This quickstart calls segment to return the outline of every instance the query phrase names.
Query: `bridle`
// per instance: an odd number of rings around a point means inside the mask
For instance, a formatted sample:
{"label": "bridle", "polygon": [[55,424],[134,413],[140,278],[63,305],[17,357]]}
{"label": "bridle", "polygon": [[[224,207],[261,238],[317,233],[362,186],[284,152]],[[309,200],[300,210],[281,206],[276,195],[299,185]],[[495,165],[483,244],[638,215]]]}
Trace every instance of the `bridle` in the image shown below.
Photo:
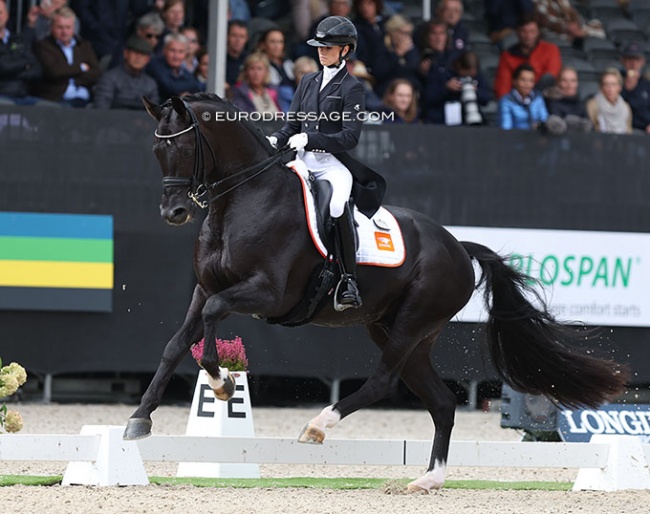
{"label": "bridle", "polygon": [[[184,177],[166,176],[162,178],[162,187],[184,187],[189,186],[188,197],[202,209],[206,208],[212,202],[223,196],[269,169],[275,164],[281,160],[285,153],[292,150],[287,146],[273,155],[251,166],[217,181],[207,184],[203,146],[203,141],[207,144],[215,167],[217,163],[214,151],[208,139],[200,130],[200,123],[194,112],[186,101],[181,99],[191,119],[191,126],[172,134],[159,134],[157,130],[153,133],[156,137],[168,141],[193,130],[195,137],[195,147],[193,172],[191,178]],[[214,194],[213,192],[228,181],[242,176],[242,180],[224,190]],[[213,193],[208,200],[200,200],[207,193]]]}

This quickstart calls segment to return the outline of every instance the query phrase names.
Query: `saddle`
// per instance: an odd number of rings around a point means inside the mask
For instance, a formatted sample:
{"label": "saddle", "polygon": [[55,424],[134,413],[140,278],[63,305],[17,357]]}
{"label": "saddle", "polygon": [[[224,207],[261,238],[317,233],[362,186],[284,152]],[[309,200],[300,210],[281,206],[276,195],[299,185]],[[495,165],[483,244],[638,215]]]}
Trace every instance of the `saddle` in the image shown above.
{"label": "saddle", "polygon": [[[329,211],[329,205],[333,191],[330,183],[325,180],[315,181],[301,161],[286,164],[301,180],[308,228],[314,245],[323,258],[322,264],[316,266],[312,273],[303,293],[302,299],[284,316],[264,319],[268,323],[286,326],[298,326],[310,322],[321,309],[334,291],[334,287],[339,279],[339,267],[331,257],[334,253],[333,228]],[[355,208],[355,236],[357,251],[357,263],[361,265],[388,267],[396,267],[401,265],[405,258],[405,246],[399,225],[393,215],[383,207],[370,220]]]}

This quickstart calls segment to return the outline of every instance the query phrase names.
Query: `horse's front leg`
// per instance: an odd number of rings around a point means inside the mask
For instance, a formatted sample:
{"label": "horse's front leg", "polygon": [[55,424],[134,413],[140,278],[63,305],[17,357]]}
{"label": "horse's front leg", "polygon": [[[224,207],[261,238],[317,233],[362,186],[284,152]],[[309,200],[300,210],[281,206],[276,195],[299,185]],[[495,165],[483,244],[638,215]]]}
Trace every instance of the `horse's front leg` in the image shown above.
{"label": "horse's front leg", "polygon": [[152,425],[151,414],[159,405],[164,391],[175,370],[188,351],[192,344],[200,340],[203,333],[203,324],[201,316],[201,312],[206,300],[202,289],[197,285],[194,291],[192,300],[183,324],[165,347],[160,363],[150,384],[145,392],[137,409],[128,421],[123,436],[124,440],[134,440],[143,438],[151,435],[151,429]]}
{"label": "horse's front leg", "polygon": [[220,361],[216,346],[217,332],[217,324],[230,313],[235,312],[242,314],[254,314],[264,312],[265,306],[276,305],[277,298],[270,292],[274,290],[266,281],[254,277],[246,281],[237,284],[208,298],[202,311],[205,341],[202,356],[199,363],[206,371],[208,375],[208,381],[216,397],[221,400],[227,401],[234,395],[236,382],[227,368],[220,367]]}

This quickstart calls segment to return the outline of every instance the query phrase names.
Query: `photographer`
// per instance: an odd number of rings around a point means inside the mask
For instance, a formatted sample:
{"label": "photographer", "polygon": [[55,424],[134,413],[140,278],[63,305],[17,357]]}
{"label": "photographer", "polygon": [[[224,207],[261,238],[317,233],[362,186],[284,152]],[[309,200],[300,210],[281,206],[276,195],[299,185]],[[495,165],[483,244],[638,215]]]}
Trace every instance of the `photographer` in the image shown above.
{"label": "photographer", "polygon": [[485,106],[492,98],[489,84],[480,71],[478,59],[474,52],[469,51],[461,54],[454,60],[449,68],[437,67],[431,70],[427,77],[423,102],[423,118],[426,123],[454,125],[480,125],[486,123],[481,113],[479,106]]}

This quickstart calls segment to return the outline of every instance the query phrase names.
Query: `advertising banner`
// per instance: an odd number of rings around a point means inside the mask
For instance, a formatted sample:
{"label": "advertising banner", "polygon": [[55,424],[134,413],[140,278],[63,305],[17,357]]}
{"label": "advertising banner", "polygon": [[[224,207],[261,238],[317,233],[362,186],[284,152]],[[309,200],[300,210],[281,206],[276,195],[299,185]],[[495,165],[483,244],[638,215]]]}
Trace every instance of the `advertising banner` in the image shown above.
{"label": "advertising banner", "polygon": [[[506,257],[509,265],[525,273],[538,282],[542,296],[555,316],[562,321],[582,323],[593,326],[615,326],[650,327],[650,297],[647,293],[650,289],[650,234],[638,233],[501,228],[447,226],[448,230],[460,241],[472,241],[486,246]],[[485,321],[487,317],[481,295],[475,294],[469,304],[454,320],[467,322]]]}
{"label": "advertising banner", "polygon": [[582,410],[562,410],[558,418],[559,432],[563,440],[567,442],[588,442],[594,434],[625,435],[632,435],[640,437],[643,445],[650,443],[650,405],[644,404],[606,404],[595,410],[586,409]]}

